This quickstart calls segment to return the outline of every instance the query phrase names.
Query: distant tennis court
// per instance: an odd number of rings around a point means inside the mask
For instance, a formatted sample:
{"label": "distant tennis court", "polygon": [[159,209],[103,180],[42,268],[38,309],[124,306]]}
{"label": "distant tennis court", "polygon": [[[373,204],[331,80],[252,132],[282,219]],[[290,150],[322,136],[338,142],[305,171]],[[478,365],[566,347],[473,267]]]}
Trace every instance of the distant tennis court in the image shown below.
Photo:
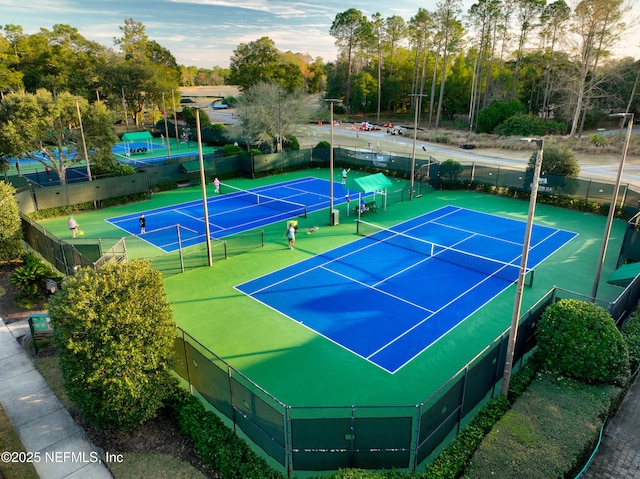
{"label": "distant tennis court", "polygon": [[[310,177],[299,179],[249,190],[241,190],[229,185],[222,185],[221,194],[207,198],[210,233],[213,238],[219,239],[278,222],[305,216],[307,213],[330,207],[330,184],[328,180]],[[142,212],[146,219],[146,233],[140,234],[139,220],[140,212],[107,219],[106,221],[121,229],[142,239],[166,252],[170,252],[205,242],[206,237],[203,200],[198,200]],[[348,191],[342,184],[334,182],[334,205],[346,202],[348,193],[355,200],[357,193]]]}
{"label": "distant tennis court", "polygon": [[[518,276],[525,226],[524,222],[453,206],[447,206],[387,229],[363,222],[359,222],[359,231],[364,237],[349,244],[237,286],[237,289],[390,373],[397,371],[516,281]],[[577,235],[571,232],[534,224],[527,268],[532,270]]]}

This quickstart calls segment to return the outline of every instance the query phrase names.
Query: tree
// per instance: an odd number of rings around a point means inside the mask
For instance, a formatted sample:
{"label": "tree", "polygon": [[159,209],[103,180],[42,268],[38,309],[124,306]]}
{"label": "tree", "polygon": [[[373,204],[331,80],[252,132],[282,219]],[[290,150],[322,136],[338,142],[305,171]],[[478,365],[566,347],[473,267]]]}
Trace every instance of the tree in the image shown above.
{"label": "tree", "polygon": [[544,8],[541,16],[542,28],[541,36],[545,44],[545,55],[546,59],[545,70],[545,79],[543,100],[542,107],[542,119],[547,119],[550,115],[550,108],[551,94],[553,89],[552,79],[557,68],[554,61],[556,57],[556,47],[562,32],[566,26],[570,18],[571,11],[568,5],[562,0],[558,0]]}
{"label": "tree", "polygon": [[461,0],[444,0],[438,4],[435,16],[436,26],[441,43],[442,49],[442,58],[440,88],[436,118],[435,127],[438,128],[442,110],[449,55],[457,51],[464,33],[461,22],[456,17],[460,14]]}
{"label": "tree", "polygon": [[274,77],[274,72],[278,63],[278,50],[276,49],[274,41],[267,37],[263,37],[253,42],[242,43],[235,49],[231,58],[229,81],[245,90],[258,83],[272,80]]}
{"label": "tree", "polygon": [[598,74],[599,62],[602,56],[608,55],[610,48],[616,43],[627,26],[624,22],[625,17],[632,6],[624,0],[583,0],[575,8],[570,30],[574,35],[575,41],[572,46],[577,55],[577,63],[578,71],[574,81],[575,106],[572,119],[570,135],[575,136],[579,129],[581,122],[583,123],[590,99],[590,92],[594,90],[595,84],[601,80]]}
{"label": "tree", "polygon": [[9,261],[17,258],[22,250],[21,240],[22,236],[21,220],[19,214],[19,210],[14,196],[15,190],[11,184],[0,181],[0,262]]}
{"label": "tree", "polygon": [[36,161],[51,169],[59,176],[61,184],[66,184],[66,171],[70,167],[84,161],[79,129],[73,127],[79,125],[78,106],[90,129],[85,136],[88,148],[110,150],[117,139],[113,133],[112,118],[105,113],[104,107],[89,108],[86,100],[78,100],[68,92],[62,92],[55,96],[45,90],[39,90],[34,94],[21,92],[7,95],[0,105],[0,149],[5,157],[14,158],[24,158]]}
{"label": "tree", "polygon": [[120,29],[123,33],[122,37],[114,39],[114,44],[120,48],[124,56],[108,55],[104,56],[98,68],[98,73],[105,91],[109,97],[110,104],[117,105],[122,104],[124,109],[131,115],[137,126],[143,118],[142,114],[146,108],[155,110],[157,105],[161,104],[162,95],[170,96],[173,90],[177,89],[180,78],[180,70],[175,59],[171,53],[156,42],[148,39],[144,25],[129,18]]}
{"label": "tree", "polygon": [[524,50],[530,32],[538,26],[536,22],[543,10],[546,0],[516,0],[515,2],[520,31],[518,37],[518,44],[516,54],[514,70],[514,90],[512,98],[516,98],[520,72],[520,68]]}
{"label": "tree", "polygon": [[88,98],[95,88],[95,66],[100,54],[106,49],[102,46],[83,37],[75,28],[68,25],[56,24],[51,31],[43,28],[37,33],[19,40],[19,49],[20,55],[16,67],[23,75],[24,88],[31,93],[43,88],[55,93],[65,91]]}
{"label": "tree", "polygon": [[110,264],[98,270],[84,268],[65,280],[63,287],[49,301],[49,312],[54,324],[54,340],[59,352],[64,381],[70,398],[79,406],[86,418],[99,427],[130,428],[154,417],[166,396],[175,337],[175,326],[170,305],[164,295],[164,287],[161,274],[153,269],[149,260],[135,260],[128,263]]}
{"label": "tree", "polygon": [[305,124],[309,117],[307,102],[300,92],[288,93],[282,86],[275,82],[261,82],[248,89],[244,94],[238,106],[240,122],[230,131],[232,136],[244,139],[249,144],[256,143],[260,145],[268,145],[271,150],[274,146],[276,151],[281,151],[286,144],[287,137],[295,134],[300,124]]}
{"label": "tree", "polygon": [[346,58],[346,78],[344,84],[346,91],[346,98],[345,105],[349,111],[350,107],[351,93],[351,78],[353,71],[353,63],[355,51],[367,29],[367,23],[362,11],[352,8],[344,12],[337,14],[330,29],[330,35],[336,38],[336,44]]}
{"label": "tree", "polygon": [[[541,169],[547,175],[559,176],[571,178],[577,178],[580,171],[580,166],[572,150],[563,145],[553,145],[545,147]],[[533,170],[537,156],[535,152],[529,160],[528,169]]]}
{"label": "tree", "polygon": [[120,26],[119,28],[122,33],[121,38],[114,38],[114,44],[119,47],[124,54],[126,59],[139,59],[146,58],[147,47],[149,40],[145,30],[145,26],[140,22],[135,21],[132,17],[126,19],[124,26]]}

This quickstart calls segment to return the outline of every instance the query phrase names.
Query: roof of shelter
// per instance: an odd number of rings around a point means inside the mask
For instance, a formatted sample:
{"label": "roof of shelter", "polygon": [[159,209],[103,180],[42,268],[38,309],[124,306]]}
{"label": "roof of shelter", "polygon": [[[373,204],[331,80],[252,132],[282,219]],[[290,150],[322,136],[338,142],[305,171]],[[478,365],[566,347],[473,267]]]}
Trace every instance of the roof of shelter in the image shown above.
{"label": "roof of shelter", "polygon": [[607,282],[614,285],[626,287],[640,272],[640,261],[635,263],[631,263],[625,264],[621,266],[608,278]]}
{"label": "roof of shelter", "polygon": [[365,176],[366,177],[355,178],[350,182],[349,189],[363,193],[368,193],[386,189],[392,185],[392,183],[383,173],[376,173],[376,174]]}
{"label": "roof of shelter", "polygon": [[149,140],[153,139],[153,137],[151,133],[147,131],[142,131],[144,132],[132,132],[123,134],[122,139],[122,141],[138,141]]}

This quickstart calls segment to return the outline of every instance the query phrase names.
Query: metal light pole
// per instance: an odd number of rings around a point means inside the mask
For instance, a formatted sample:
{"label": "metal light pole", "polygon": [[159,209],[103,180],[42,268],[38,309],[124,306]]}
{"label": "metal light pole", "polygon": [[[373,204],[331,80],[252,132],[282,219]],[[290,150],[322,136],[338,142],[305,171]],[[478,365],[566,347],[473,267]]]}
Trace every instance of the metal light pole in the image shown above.
{"label": "metal light pole", "polygon": [[419,110],[421,106],[421,98],[428,95],[420,93],[421,94],[410,94],[409,96],[415,97],[415,107],[413,138],[411,161],[410,186],[409,198],[410,202],[413,198],[415,178],[416,147],[417,137],[418,116]]}
{"label": "metal light pole", "polygon": [[85,137],[83,127],[82,119],[79,106],[79,98],[75,98],[78,118],[82,141],[83,147],[84,156],[86,163],[86,168],[88,179],[88,181],[92,181],[92,178],[88,154]]}
{"label": "metal light pole", "polygon": [[529,250],[532,229],[538,191],[540,174],[543,157],[543,139],[528,138],[521,141],[535,142],[538,148],[531,188],[530,201],[527,222],[525,230],[523,246],[520,266],[510,330],[509,334],[506,360],[504,370],[501,393],[504,397],[508,397],[508,392],[517,337],[522,300]]}
{"label": "metal light pole", "polygon": [[617,204],[618,195],[623,171],[626,159],[634,122],[634,113],[621,113],[610,115],[619,117],[628,118],[628,127],[626,140],[618,170],[615,184],[609,209],[605,230],[593,284],[591,296],[591,300],[595,301],[598,288],[603,265],[607,250],[611,230]]}
{"label": "metal light pole", "polygon": [[203,204],[203,211],[204,215],[208,262],[208,266],[212,266],[212,260],[211,239],[209,221],[206,186],[206,181],[202,145],[200,124],[199,115],[199,110],[196,106],[195,110],[196,112],[196,122],[198,146],[200,169],[201,186],[202,190]]}
{"label": "metal light pole", "polygon": [[334,219],[333,215],[334,203],[334,187],[333,183],[334,177],[334,111],[334,103],[338,103],[342,101],[339,99],[326,99],[324,100],[330,103],[330,166],[329,164],[330,172],[330,220],[329,224],[334,227]]}
{"label": "metal light pole", "polygon": [[164,121],[165,130],[165,134],[167,145],[167,151],[168,153],[167,158],[169,159],[171,158],[171,154],[170,139],[168,132],[168,124],[166,115],[165,96],[163,91],[162,93],[162,106]]}

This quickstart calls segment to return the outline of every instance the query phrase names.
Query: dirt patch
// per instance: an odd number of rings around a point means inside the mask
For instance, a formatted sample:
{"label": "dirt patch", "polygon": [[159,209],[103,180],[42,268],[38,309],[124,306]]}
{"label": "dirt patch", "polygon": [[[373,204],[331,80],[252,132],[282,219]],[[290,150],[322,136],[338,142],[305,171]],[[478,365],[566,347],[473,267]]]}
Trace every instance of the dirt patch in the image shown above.
{"label": "dirt patch", "polygon": [[129,453],[148,454],[166,454],[190,464],[208,478],[214,479],[220,477],[204,465],[194,452],[193,442],[181,433],[178,426],[167,410],[162,409],[155,418],[131,430],[125,431],[116,430],[102,431],[96,429],[81,418],[77,411],[72,412],[73,417],[84,428],[87,435],[93,444],[100,449],[102,453],[107,452],[111,454]]}

